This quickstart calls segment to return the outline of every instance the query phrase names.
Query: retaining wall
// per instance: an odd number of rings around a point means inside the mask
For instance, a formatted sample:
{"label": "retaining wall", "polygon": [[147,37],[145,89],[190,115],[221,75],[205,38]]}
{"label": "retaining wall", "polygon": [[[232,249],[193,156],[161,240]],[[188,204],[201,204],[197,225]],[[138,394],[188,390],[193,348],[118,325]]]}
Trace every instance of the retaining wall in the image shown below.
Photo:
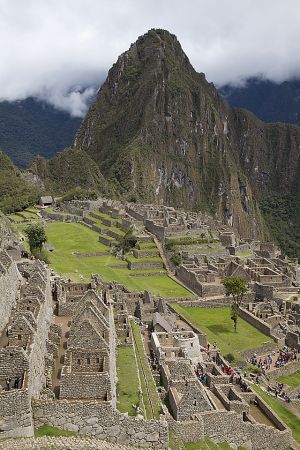
{"label": "retaining wall", "polygon": [[114,442],[131,446],[140,446],[146,448],[168,448],[168,422],[155,420],[148,421],[131,417],[120,413],[112,408],[110,404],[106,402],[88,401],[75,401],[71,402],[64,400],[35,400],[33,403],[33,413],[35,426],[40,426],[46,424],[83,434],[92,435]]}

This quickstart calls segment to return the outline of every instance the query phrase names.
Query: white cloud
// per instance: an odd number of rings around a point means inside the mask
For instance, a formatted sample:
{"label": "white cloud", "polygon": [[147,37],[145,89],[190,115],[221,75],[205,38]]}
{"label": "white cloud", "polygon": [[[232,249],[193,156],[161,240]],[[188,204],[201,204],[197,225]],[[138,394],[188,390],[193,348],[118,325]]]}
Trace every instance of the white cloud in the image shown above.
{"label": "white cloud", "polygon": [[[84,90],[90,86],[99,85],[104,79],[107,71],[121,52],[125,51],[136,38],[151,28],[164,28],[176,34],[195,69],[206,73],[208,80],[220,84],[229,82],[238,83],[246,77],[260,74],[273,80],[278,81],[300,75],[300,4],[298,0],[209,0],[190,0],[186,2],[179,0],[78,0],[0,0],[0,98],[11,100],[21,99],[31,95],[46,99],[57,107],[68,110],[75,115],[83,114],[89,91]],[[73,86],[79,87],[75,93],[69,94]]]}
{"label": "white cloud", "polygon": [[58,88],[51,91],[46,91],[42,93],[38,93],[37,96],[40,99],[48,102],[58,109],[69,112],[71,116],[76,117],[83,117],[87,110],[89,104],[96,92],[96,88],[90,87],[86,88],[81,91],[81,90],[72,89],[68,92],[63,92]]}

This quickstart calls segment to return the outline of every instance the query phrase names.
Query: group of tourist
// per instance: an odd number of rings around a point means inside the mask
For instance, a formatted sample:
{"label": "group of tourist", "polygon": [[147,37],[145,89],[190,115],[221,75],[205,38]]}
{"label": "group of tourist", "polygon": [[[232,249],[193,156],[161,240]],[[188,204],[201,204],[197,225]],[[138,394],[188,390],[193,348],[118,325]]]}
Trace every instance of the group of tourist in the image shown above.
{"label": "group of tourist", "polygon": [[289,349],[286,347],[285,347],[281,350],[280,351],[276,361],[275,362],[275,368],[282,367],[289,362],[296,361],[299,359],[300,355],[300,351],[296,349]]}
{"label": "group of tourist", "polygon": [[[252,357],[250,359],[250,363],[255,366],[256,366],[263,371],[265,370],[269,370],[271,367],[273,362],[273,358],[271,354],[266,355],[268,356],[258,358],[256,353],[254,353]],[[273,355],[273,357],[275,353],[274,351]]]}
{"label": "group of tourist", "polygon": [[291,403],[291,399],[287,393],[283,390],[284,384],[282,383],[277,383],[276,386],[272,387],[271,387],[268,385],[267,389],[268,393],[275,395],[276,398],[280,397],[283,400],[289,403],[290,401]]}
{"label": "group of tourist", "polygon": [[207,375],[205,371],[205,369],[203,369],[199,363],[198,364],[195,370],[196,375],[200,382],[201,382],[206,385],[207,383]]}

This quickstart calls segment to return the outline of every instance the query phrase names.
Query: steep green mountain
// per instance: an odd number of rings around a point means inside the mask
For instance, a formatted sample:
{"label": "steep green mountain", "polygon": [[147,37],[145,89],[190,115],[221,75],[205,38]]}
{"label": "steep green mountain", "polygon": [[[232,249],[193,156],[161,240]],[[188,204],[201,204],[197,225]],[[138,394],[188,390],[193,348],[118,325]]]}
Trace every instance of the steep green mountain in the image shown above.
{"label": "steep green mountain", "polygon": [[[248,111],[231,108],[218,93],[214,86],[206,81],[204,74],[196,73],[175,36],[163,30],[151,30],[131,45],[130,49],[121,55],[110,70],[107,78],[90,108],[76,136],[74,147],[88,154],[112,188],[115,196],[137,201],[162,203],[196,210],[203,209],[216,214],[223,222],[233,225],[243,237],[260,237],[265,231],[265,222],[261,214],[260,204],[264,203],[263,210],[268,223],[274,220],[274,212],[273,197],[287,194],[295,197],[297,205],[299,201],[300,161],[300,127],[281,124],[265,124]],[[290,225],[297,227],[297,222],[291,212]]]}
{"label": "steep green mountain", "polygon": [[24,167],[28,166],[34,157],[38,154],[47,158],[51,157],[58,151],[63,149],[72,144],[76,132],[81,122],[81,118],[75,118],[70,116],[67,112],[59,111],[52,106],[46,103],[33,98],[28,98],[22,101],[10,102],[4,101],[0,103],[0,148],[6,152],[17,166]]}
{"label": "steep green mountain", "polygon": [[263,121],[271,123],[278,122],[282,122],[300,125],[300,80],[291,80],[280,83],[275,83],[269,80],[255,78],[251,78],[246,81],[244,86],[239,87],[228,85],[220,87],[219,92],[231,106],[248,109]]}
{"label": "steep green mountain", "polygon": [[[45,158],[39,157],[35,158],[30,168],[26,173],[26,179],[30,181],[34,184],[35,182],[42,183],[41,187],[46,192],[55,195],[61,195],[74,188],[79,187],[86,189],[94,189],[100,193],[105,193],[109,194],[108,184],[104,179],[97,164],[87,153],[81,150],[70,148],[56,154],[53,158],[47,161]],[[37,181],[34,177],[38,177]]]}
{"label": "steep green mountain", "polygon": [[38,197],[38,190],[24,180],[21,170],[17,169],[6,154],[0,151],[0,210],[4,213],[9,213],[23,209],[37,201]]}

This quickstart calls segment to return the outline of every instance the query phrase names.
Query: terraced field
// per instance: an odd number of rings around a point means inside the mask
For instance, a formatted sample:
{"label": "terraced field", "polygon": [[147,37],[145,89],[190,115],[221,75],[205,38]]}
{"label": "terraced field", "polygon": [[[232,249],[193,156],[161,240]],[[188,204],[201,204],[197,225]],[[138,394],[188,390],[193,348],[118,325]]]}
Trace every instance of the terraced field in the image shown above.
{"label": "terraced field", "polygon": [[[48,239],[48,243],[54,247],[53,251],[50,255],[51,264],[57,272],[75,281],[90,280],[90,273],[97,273],[106,281],[115,281],[125,285],[128,289],[136,291],[148,290],[157,296],[170,297],[188,297],[193,295],[188,290],[173,280],[165,273],[157,276],[157,269],[137,270],[132,271],[128,269],[126,261],[118,259],[110,253],[110,248],[99,241],[99,234],[92,230],[78,223],[51,222],[47,224],[46,231]],[[104,254],[100,256],[79,256],[75,253],[94,253],[97,252],[103,252]]]}

